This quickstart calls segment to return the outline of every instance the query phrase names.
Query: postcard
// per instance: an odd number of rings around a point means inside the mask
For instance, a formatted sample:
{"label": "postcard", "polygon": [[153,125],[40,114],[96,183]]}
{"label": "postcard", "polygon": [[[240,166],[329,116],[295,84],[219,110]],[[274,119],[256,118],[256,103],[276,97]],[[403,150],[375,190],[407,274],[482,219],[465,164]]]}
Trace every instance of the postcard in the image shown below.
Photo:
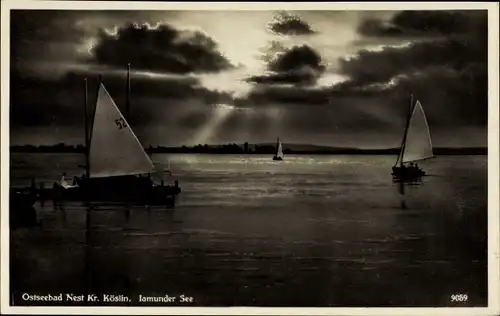
{"label": "postcard", "polygon": [[109,314],[450,315],[499,315],[499,182],[498,3],[424,3],[408,2],[298,3],[87,1],[16,1],[2,1],[1,160],[1,313],[18,314]]}

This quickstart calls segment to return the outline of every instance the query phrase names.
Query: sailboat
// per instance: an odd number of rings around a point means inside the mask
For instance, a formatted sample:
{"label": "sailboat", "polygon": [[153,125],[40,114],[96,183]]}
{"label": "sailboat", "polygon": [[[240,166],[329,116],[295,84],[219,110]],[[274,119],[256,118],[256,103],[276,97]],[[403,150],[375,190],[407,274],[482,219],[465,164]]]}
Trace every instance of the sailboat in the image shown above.
{"label": "sailboat", "polygon": [[277,151],[273,158],[273,160],[282,161],[283,159],[282,143],[281,142],[279,138],[277,140]]}
{"label": "sailboat", "polygon": [[425,172],[419,168],[417,162],[429,159],[434,157],[430,132],[424,110],[419,100],[414,101],[414,96],[411,94],[410,108],[402,143],[399,155],[395,164],[392,168],[392,175],[397,178],[404,179],[408,178],[412,179],[421,177],[425,175]]}
{"label": "sailboat", "polygon": [[100,79],[91,132],[88,138],[86,133],[86,173],[83,177],[74,179],[73,185],[65,184],[62,179],[54,185],[63,199],[85,199],[91,201],[132,201],[149,204],[162,204],[168,202],[176,195],[181,192],[177,180],[173,186],[165,186],[162,179],[161,184],[155,184],[150,175],[157,173],[157,169],[144,149],[127,121],[120,111]]}

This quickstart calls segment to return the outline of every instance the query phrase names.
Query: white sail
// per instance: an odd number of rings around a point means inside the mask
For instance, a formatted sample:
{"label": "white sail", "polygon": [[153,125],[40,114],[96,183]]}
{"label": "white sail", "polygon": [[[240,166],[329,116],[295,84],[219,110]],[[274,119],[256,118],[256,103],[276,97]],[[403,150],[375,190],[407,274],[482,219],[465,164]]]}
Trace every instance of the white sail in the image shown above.
{"label": "white sail", "polygon": [[423,108],[419,101],[417,101],[411,114],[407,130],[407,134],[402,155],[402,162],[404,163],[422,160],[434,157],[429,129]]}
{"label": "white sail", "polygon": [[276,156],[279,157],[283,157],[282,144],[280,140],[278,138],[278,143]]}
{"label": "white sail", "polygon": [[102,83],[99,88],[90,145],[89,155],[90,177],[95,178],[153,173],[155,169],[153,163],[144,150],[142,146]]}

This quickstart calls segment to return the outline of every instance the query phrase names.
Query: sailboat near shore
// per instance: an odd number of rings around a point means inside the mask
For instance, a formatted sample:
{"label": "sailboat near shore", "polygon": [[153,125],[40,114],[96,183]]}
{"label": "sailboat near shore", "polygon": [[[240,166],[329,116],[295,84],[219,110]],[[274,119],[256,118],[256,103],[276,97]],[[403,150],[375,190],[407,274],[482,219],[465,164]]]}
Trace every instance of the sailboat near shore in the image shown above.
{"label": "sailboat near shore", "polygon": [[392,174],[395,178],[404,179],[414,179],[419,178],[425,175],[425,171],[419,168],[417,162],[429,159],[434,157],[430,133],[424,110],[419,100],[414,101],[414,95],[411,95],[410,108],[402,143],[400,152],[396,162],[392,169]]}
{"label": "sailboat near shore", "polygon": [[[69,184],[63,176],[59,181],[53,183],[53,188],[45,188],[42,182],[37,188],[34,176],[29,187],[10,187],[9,207],[12,215],[18,216],[19,212],[25,213],[38,200],[51,200],[58,202],[66,200],[92,202],[124,202],[145,205],[174,205],[176,196],[182,191],[177,180],[171,185],[165,185],[163,178],[164,170],[158,170],[143,148],[135,134],[106,89],[99,75],[99,82],[96,103],[90,133],[87,121],[87,79],[84,80],[85,90],[84,96],[85,138],[85,167],[85,174],[81,177],[73,177],[73,183]],[[127,72],[127,115],[128,117],[130,83],[130,63]],[[151,174],[160,176],[159,183],[152,180]],[[171,174],[170,167],[167,173]]]}
{"label": "sailboat near shore", "polygon": [[[159,185],[152,180],[151,174],[157,174],[157,170],[152,161],[145,151],[129,124],[113,100],[99,76],[97,97],[90,134],[88,132],[87,120],[85,120],[85,138],[86,174],[80,178],[75,177],[72,185],[65,181],[64,177],[58,182],[54,183],[54,194],[56,198],[74,200],[120,202],[135,202],[143,204],[162,204],[171,203],[175,195],[180,194],[180,188],[177,181],[172,185],[164,185],[163,179]],[[128,113],[129,95],[130,65],[128,66],[127,81],[127,111]],[[87,85],[85,80],[85,104],[86,106]]]}
{"label": "sailboat near shore", "polygon": [[273,158],[273,160],[278,161],[282,161],[283,159],[283,157],[282,144],[279,138],[277,140],[277,151]]}

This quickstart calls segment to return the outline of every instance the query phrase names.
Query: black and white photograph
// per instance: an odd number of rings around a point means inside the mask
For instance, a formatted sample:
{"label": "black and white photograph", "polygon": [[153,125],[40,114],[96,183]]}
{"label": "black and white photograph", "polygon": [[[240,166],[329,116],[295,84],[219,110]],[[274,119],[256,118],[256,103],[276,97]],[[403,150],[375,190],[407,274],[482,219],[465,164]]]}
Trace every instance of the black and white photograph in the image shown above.
{"label": "black and white photograph", "polygon": [[23,313],[49,308],[54,313],[93,313],[103,307],[114,307],[118,313],[144,312],[149,308],[159,308],[163,314],[188,313],[240,313],[229,306],[259,314],[287,312],[349,314],[350,309],[366,307],[390,316],[392,308],[408,309],[408,314],[439,306],[441,312],[492,315],[498,314],[499,253],[498,96],[498,3],[242,3],[204,3],[57,1],[8,1],[2,1],[2,174],[2,313]]}

